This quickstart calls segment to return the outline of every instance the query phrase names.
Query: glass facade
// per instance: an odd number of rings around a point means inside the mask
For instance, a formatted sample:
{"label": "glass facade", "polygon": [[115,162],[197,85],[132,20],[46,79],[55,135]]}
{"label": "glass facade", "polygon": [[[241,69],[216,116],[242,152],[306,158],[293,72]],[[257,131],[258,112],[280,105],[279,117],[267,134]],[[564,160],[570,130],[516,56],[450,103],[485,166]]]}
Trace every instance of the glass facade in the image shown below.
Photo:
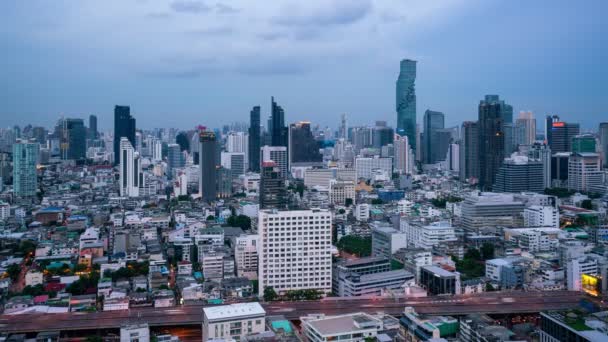
{"label": "glass facade", "polygon": [[403,59],[400,64],[400,73],[396,83],[396,100],[397,122],[397,134],[407,136],[414,152],[416,149],[416,98],[415,89],[416,67],[416,61],[407,59]]}

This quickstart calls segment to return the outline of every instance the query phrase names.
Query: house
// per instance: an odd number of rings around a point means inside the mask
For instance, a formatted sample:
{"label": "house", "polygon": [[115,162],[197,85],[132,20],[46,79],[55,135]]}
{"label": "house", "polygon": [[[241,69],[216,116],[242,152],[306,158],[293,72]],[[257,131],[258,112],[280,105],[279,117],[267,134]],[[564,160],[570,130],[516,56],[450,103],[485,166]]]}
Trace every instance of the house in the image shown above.
{"label": "house", "polygon": [[9,299],[4,307],[4,313],[9,314],[17,312],[27,308],[33,305],[34,303],[32,296],[17,296]]}

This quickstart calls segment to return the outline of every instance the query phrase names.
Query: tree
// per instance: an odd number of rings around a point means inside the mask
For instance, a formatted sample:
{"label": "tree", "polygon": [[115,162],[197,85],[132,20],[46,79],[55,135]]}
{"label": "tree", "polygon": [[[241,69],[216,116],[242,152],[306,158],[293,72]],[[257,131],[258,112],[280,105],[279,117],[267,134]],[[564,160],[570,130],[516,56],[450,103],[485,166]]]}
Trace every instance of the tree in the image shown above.
{"label": "tree", "polygon": [[342,215],[343,213],[344,215],[346,211],[344,210],[346,209],[341,208],[338,210],[338,213]]}
{"label": "tree", "polygon": [[580,206],[581,208],[589,210],[593,210],[593,204],[591,199],[586,199],[582,201],[581,200]]}
{"label": "tree", "polygon": [[276,300],[278,297],[278,296],[275,290],[271,287],[266,287],[265,286],[263,295],[264,301],[268,302]]}
{"label": "tree", "polygon": [[345,206],[347,207],[351,207],[349,206],[353,205],[353,199],[351,198],[346,198],[345,202]]}
{"label": "tree", "polygon": [[17,264],[13,263],[8,266],[6,271],[12,281],[16,281],[18,279],[21,272],[21,267]]}
{"label": "tree", "polygon": [[376,198],[374,199],[372,199],[371,204],[374,205],[380,205],[384,203],[382,200],[383,199]]}
{"label": "tree", "polygon": [[212,221],[215,220],[215,216],[211,215],[207,216],[206,220],[208,221]]}
{"label": "tree", "polygon": [[32,253],[33,254],[34,253],[36,249],[36,245],[34,242],[27,240],[22,240],[19,246],[19,252],[25,255]]}
{"label": "tree", "polygon": [[244,230],[249,230],[251,227],[251,220],[248,216],[244,215],[236,215],[238,216],[233,215],[228,218],[227,223],[230,226],[234,227],[238,227]]}
{"label": "tree", "polygon": [[370,237],[365,238],[353,235],[348,235],[341,238],[338,242],[337,247],[341,250],[351,254],[354,254],[360,257],[363,257],[371,255],[371,248],[372,242]]}
{"label": "tree", "polygon": [[481,255],[483,260],[487,260],[492,259],[494,258],[494,254],[495,250],[493,245],[489,243],[484,243],[481,248]]}

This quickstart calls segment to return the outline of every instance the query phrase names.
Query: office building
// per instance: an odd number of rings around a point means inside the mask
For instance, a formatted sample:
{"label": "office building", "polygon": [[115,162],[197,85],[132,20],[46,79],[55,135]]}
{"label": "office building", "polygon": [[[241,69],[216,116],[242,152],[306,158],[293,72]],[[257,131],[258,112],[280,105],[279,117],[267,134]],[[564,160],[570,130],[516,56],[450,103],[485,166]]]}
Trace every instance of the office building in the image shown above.
{"label": "office building", "polygon": [[543,181],[543,189],[550,188],[552,180],[552,156],[550,148],[545,144],[539,143],[535,143],[531,145],[527,153],[529,158],[540,161],[542,163]]}
{"label": "office building", "polygon": [[420,278],[419,280],[420,286],[427,290],[428,295],[451,295],[460,294],[461,290],[460,281],[460,274],[457,272],[451,272],[437,266],[431,265],[420,267]]}
{"label": "office building", "polygon": [[313,209],[309,210],[279,211],[275,210],[260,210],[258,218],[258,231],[261,243],[259,265],[259,293],[263,295],[265,287],[270,287],[280,294],[293,290],[317,290],[323,293],[331,293],[332,283],[332,256],[331,252],[332,230],[332,214],[329,210]]}
{"label": "office building", "polygon": [[257,279],[258,271],[258,255],[259,235],[255,234],[241,234],[234,239],[235,250],[235,257],[237,277],[245,277],[249,279]]}
{"label": "office building", "polygon": [[396,83],[396,101],[397,123],[397,134],[407,136],[411,145],[413,150],[416,151],[416,97],[415,90],[416,68],[416,61],[407,59],[405,59],[400,62],[400,73]]}
{"label": "office building", "polygon": [[596,139],[594,135],[590,134],[584,134],[580,135],[572,137],[572,153],[597,153],[596,144]]}
{"label": "office building", "polygon": [[334,264],[332,276],[333,276],[333,284],[332,286],[334,294],[338,294],[341,292],[340,287],[342,281],[351,274],[355,273],[361,275],[373,274],[387,272],[391,270],[391,264],[390,259],[382,257],[363,257],[363,258],[348,260],[350,259],[343,259]]}
{"label": "office building", "polygon": [[401,231],[405,233],[407,244],[416,248],[430,249],[434,247],[437,247],[458,241],[454,227],[448,222],[444,221],[434,222],[427,225],[411,224],[405,220],[401,220]]}
{"label": "office building", "polygon": [[260,106],[254,106],[250,113],[249,141],[248,148],[249,169],[254,172],[259,172],[260,168],[259,152],[261,145],[261,131],[260,110]]}
{"label": "office building", "polygon": [[479,177],[479,149],[478,124],[474,121],[465,121],[462,125],[462,136],[460,154],[461,158],[460,167],[460,180],[463,181],[467,180],[475,182]]}
{"label": "office building", "polygon": [[571,154],[570,152],[560,152],[552,155],[551,160],[551,183],[552,187],[560,187],[564,188],[568,187],[569,162]]}
{"label": "office building", "polygon": [[239,178],[239,176],[244,174],[246,166],[245,159],[245,153],[235,152],[221,152],[221,163],[222,167],[230,170],[232,180],[235,180]]}
{"label": "office building", "polygon": [[550,227],[559,228],[559,210],[554,206],[550,206],[532,205],[524,209],[524,227]]}
{"label": "office building", "polygon": [[32,197],[36,195],[37,189],[37,161],[39,149],[39,144],[33,140],[27,140],[19,139],[12,145],[13,153],[13,190],[16,197]]}
{"label": "office building", "polygon": [[374,148],[381,149],[382,147],[393,143],[394,131],[391,127],[388,127],[386,121],[376,121],[375,126],[372,131],[372,145]]}
{"label": "office building", "polygon": [[608,122],[602,122],[599,126],[599,134],[600,150],[602,154],[601,156],[603,168],[608,170]]}
{"label": "office building", "polygon": [[288,135],[287,128],[285,125],[285,114],[283,108],[274,101],[274,96],[271,99],[271,126],[269,126],[271,137],[271,146],[279,146],[288,147]]}
{"label": "office building", "polygon": [[203,308],[203,320],[202,325],[203,341],[207,341],[212,340],[217,341],[221,340],[226,341],[240,341],[246,336],[261,333],[266,330],[266,312],[258,302],[252,303],[240,303],[225,305],[207,307]]}
{"label": "office building", "polygon": [[183,168],[185,165],[185,161],[179,145],[174,143],[175,144],[169,144],[167,150],[167,169],[168,167],[167,173],[170,179],[172,177],[173,171],[178,168]]}
{"label": "office building", "polygon": [[287,147],[283,146],[262,146],[260,153],[260,162],[273,161],[277,164],[281,173],[281,177],[285,178],[286,180],[289,174],[288,154]]}
{"label": "office building", "polygon": [[348,131],[347,120],[347,116],[344,112],[342,115],[341,113],[341,121],[338,134],[338,138],[347,140],[348,138]]}
{"label": "office building", "polygon": [[424,163],[429,164],[433,164],[441,160],[445,160],[445,154],[441,155],[440,150],[440,145],[437,135],[437,130],[445,129],[444,128],[445,115],[441,112],[426,110],[424,114],[424,133],[423,156]]}
{"label": "office building", "polygon": [[335,341],[354,342],[362,342],[370,340],[375,340],[378,333],[382,330],[383,325],[383,321],[366,313],[351,313],[337,316],[303,317],[302,322],[302,333],[306,341],[315,342]]}
{"label": "office building", "polygon": [[199,140],[200,144],[199,149],[200,152],[199,157],[199,193],[204,201],[212,201],[216,199],[217,195],[216,191],[217,189],[217,170],[216,155],[217,145],[216,136],[214,132],[203,130],[199,131]]}
{"label": "office building", "polygon": [[605,329],[607,324],[606,317],[601,311],[596,314],[588,313],[584,310],[566,310],[564,311],[557,311],[541,312],[540,327],[540,335],[539,337],[541,342],[599,342],[608,340],[608,334]]}
{"label": "office building", "polygon": [[442,341],[453,340],[458,332],[458,320],[452,317],[446,316],[429,316],[417,314],[412,307],[406,307],[400,321],[399,332],[396,341],[429,341],[438,342]]}
{"label": "office building", "polygon": [[536,119],[531,111],[520,111],[519,115],[516,121],[516,126],[523,127],[523,137],[521,140],[521,144],[526,145],[532,145],[536,140]]}
{"label": "office building", "polygon": [[547,125],[551,128],[547,130],[548,139],[548,143],[553,153],[568,152],[572,152],[572,138],[580,134],[580,125],[577,123],[571,123],[560,121],[560,117],[556,116],[551,117],[547,116]]}
{"label": "office building", "polygon": [[[505,149],[504,124],[512,122],[512,107],[506,104],[496,95],[486,95],[485,99],[480,101],[479,108],[478,133],[479,141],[478,146],[479,156],[479,185],[481,190],[485,191],[490,190],[495,181],[496,175],[503,161]],[[509,122],[509,114],[511,118]]]}
{"label": "office building", "polygon": [[476,231],[485,227],[494,227],[498,226],[511,227],[515,227],[520,225],[524,222],[521,218],[524,208],[524,202],[516,199],[514,195],[505,193],[473,192],[466,196],[464,200],[461,204],[461,213],[462,226],[469,231]]}
{"label": "office building", "polygon": [[65,160],[81,160],[86,158],[86,128],[82,119],[77,119],[70,118],[66,119],[61,119],[58,124],[56,132],[59,136],[60,142],[60,150],[61,158]]}
{"label": "office building", "polygon": [[318,143],[315,139],[311,131],[310,122],[301,121],[301,122],[294,123],[289,126],[289,143],[288,147],[289,157],[289,165],[298,164],[304,164],[308,165],[315,164],[322,164],[323,158],[319,151],[320,147]]}
{"label": "office building", "polygon": [[511,157],[505,159],[503,163],[500,167],[496,176],[495,182],[492,188],[494,192],[509,192],[513,193],[524,192],[543,192],[545,188],[544,186],[545,178],[543,172],[544,168],[543,163],[539,160],[532,159],[524,155],[513,154]]}
{"label": "office building", "polygon": [[120,146],[120,142],[122,137],[126,137],[128,139],[132,146],[136,146],[135,136],[136,124],[136,120],[130,115],[130,106],[120,106],[116,105],[114,109],[114,165],[118,164],[120,160],[119,154]]}
{"label": "office building", "polygon": [[446,168],[447,170],[452,172],[459,173],[460,171],[460,148],[461,144],[459,143],[451,143],[448,147],[446,163]]}
{"label": "office building", "polygon": [[363,178],[364,179],[371,179],[374,170],[380,170],[390,176],[393,170],[392,166],[393,160],[392,158],[386,158],[376,156],[372,157],[356,157],[355,162],[356,175],[357,179]]}
{"label": "office building", "polygon": [[139,197],[139,187],[143,185],[143,173],[141,169],[141,160],[138,152],[136,152],[127,138],[122,138],[120,146],[119,162],[120,174],[120,195],[124,197]]}
{"label": "office building", "polygon": [[411,148],[407,136],[401,136],[396,134],[393,141],[394,149],[394,168],[395,172],[402,174],[412,174],[413,161]]}
{"label": "office building", "polygon": [[329,183],[329,200],[330,204],[335,205],[346,205],[347,198],[351,200],[354,205],[355,197],[355,182],[348,180],[340,180],[332,179]]}
{"label": "office building", "polygon": [[260,209],[285,209],[287,206],[287,193],[285,183],[285,179],[281,172],[280,168],[277,163],[271,160],[262,162],[260,181],[259,202]]}
{"label": "office building", "polygon": [[599,153],[574,153],[569,157],[568,168],[568,189],[580,192],[594,192],[602,186],[603,182],[603,177],[600,165]]}
{"label": "office building", "polygon": [[97,124],[97,116],[95,115],[91,115],[89,116],[89,120],[88,135],[89,139],[97,139],[99,136]]}
{"label": "office building", "polygon": [[244,168],[246,172],[248,168],[249,150],[249,137],[247,133],[241,132],[229,132],[226,137],[225,151],[231,153],[243,153],[245,162]]}
{"label": "office building", "polygon": [[369,224],[372,228],[372,256],[377,257],[381,257],[391,259],[393,254],[399,249],[407,247],[407,237],[406,233],[398,231],[390,226],[384,225],[380,222],[374,222]]}

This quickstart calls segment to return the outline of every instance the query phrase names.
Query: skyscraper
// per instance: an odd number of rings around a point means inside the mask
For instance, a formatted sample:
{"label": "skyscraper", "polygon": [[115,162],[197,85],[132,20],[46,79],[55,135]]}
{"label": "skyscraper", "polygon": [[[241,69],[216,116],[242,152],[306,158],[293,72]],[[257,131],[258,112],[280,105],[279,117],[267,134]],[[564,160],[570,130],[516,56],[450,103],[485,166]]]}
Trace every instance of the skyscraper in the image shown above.
{"label": "skyscraper", "polygon": [[498,172],[493,186],[491,191],[498,192],[509,192],[513,193],[522,192],[541,192],[545,189],[544,185],[543,164],[540,160],[532,159],[527,156],[513,154],[515,155],[505,159]]}
{"label": "skyscraper", "polygon": [[601,154],[602,164],[604,168],[608,168],[608,122],[602,122],[599,126],[599,137],[601,150]]}
{"label": "skyscraper", "polygon": [[216,192],[217,186],[216,182],[217,176],[216,153],[217,146],[216,136],[214,132],[203,130],[199,132],[200,149],[199,147],[200,154],[199,155],[200,160],[199,165],[199,193],[204,201],[211,201],[216,199]]}
{"label": "skyscraper", "polygon": [[590,134],[583,134],[572,137],[572,153],[596,153],[597,151],[596,143],[596,139],[594,135]]}
{"label": "skyscraper", "polygon": [[180,144],[168,144],[167,157],[167,174],[169,178],[173,178],[173,170],[177,168],[182,168],[185,164],[183,155],[181,151]]}
{"label": "skyscraper", "polygon": [[114,163],[115,165],[119,163],[120,141],[122,137],[126,137],[133,147],[136,143],[135,138],[136,120],[130,115],[130,106],[120,106],[116,105],[114,111]]}
{"label": "skyscraper", "polygon": [[39,144],[32,140],[31,141],[19,139],[13,144],[13,188],[15,196],[20,197],[32,197],[36,195],[37,187],[37,172],[36,168],[38,151],[39,151]]}
{"label": "skyscraper", "polygon": [[88,129],[89,135],[89,139],[97,139],[98,137],[97,118],[97,116],[95,115],[90,115],[89,118],[89,131]]}
{"label": "skyscraper", "polygon": [[518,118],[516,121],[516,125],[522,126],[524,127],[523,144],[528,145],[532,145],[536,139],[536,119],[531,111],[520,111]]}
{"label": "skyscraper", "polygon": [[410,174],[412,171],[411,149],[407,136],[401,136],[396,134],[393,142],[394,146],[394,166],[395,172],[402,174]]}
{"label": "skyscraper", "polygon": [[81,160],[86,158],[86,129],[84,125],[84,121],[81,119],[65,119],[64,127],[67,131],[67,150],[66,159],[75,160]]}
{"label": "skyscraper", "polygon": [[441,155],[442,149],[440,148],[437,133],[438,130],[444,129],[444,123],[445,117],[442,112],[426,110],[424,116],[424,138],[423,149],[424,163],[429,164],[433,164],[441,160],[445,160],[445,154]]}
{"label": "skyscraper", "polygon": [[285,116],[283,108],[274,101],[274,96],[271,99],[271,125],[272,123],[271,132],[271,140],[272,146],[283,146],[287,147],[288,144],[287,139],[287,128],[285,125]]}
{"label": "skyscraper", "polygon": [[287,205],[287,197],[285,183],[285,179],[282,175],[277,163],[273,161],[263,161],[261,167],[259,203],[260,209],[285,209]]}
{"label": "skyscraper", "polygon": [[386,121],[376,121],[375,126],[372,131],[372,146],[375,148],[381,149],[382,147],[393,143],[394,137],[394,131],[391,127],[387,126]]}
{"label": "skyscraper", "polygon": [[505,144],[504,133],[503,131],[505,122],[504,117],[508,117],[510,112],[512,118],[512,107],[506,104],[496,95],[486,95],[485,99],[479,102],[479,118],[478,122],[479,136],[479,186],[482,191],[489,191],[495,182],[495,178],[498,171],[504,160]]}
{"label": "skyscraper", "polygon": [[462,125],[462,137],[460,154],[461,156],[460,171],[460,178],[462,181],[469,180],[479,180],[479,145],[478,124],[474,121],[465,121]]}
{"label": "skyscraper", "polygon": [[580,134],[580,125],[577,123],[571,123],[560,121],[559,117],[554,115],[551,119],[547,117],[547,121],[548,129],[547,127],[548,143],[553,153],[572,152],[572,139],[576,136]]}
{"label": "skyscraper", "polygon": [[542,163],[543,167],[543,189],[550,188],[551,186],[551,181],[552,177],[551,172],[551,151],[547,144],[535,143],[530,146],[530,148],[528,151],[528,157],[534,159],[538,160]]}
{"label": "skyscraper", "polygon": [[288,176],[289,169],[288,158],[288,152],[286,147],[282,146],[263,146],[260,151],[261,158],[260,156],[261,163],[264,163],[266,161],[274,161],[280,169],[281,175],[285,180]]}
{"label": "skyscraper", "polygon": [[260,106],[254,106],[250,113],[250,119],[248,153],[248,161],[250,171],[258,172],[260,167],[259,153],[261,145],[260,110]]}
{"label": "skyscraper", "polygon": [[403,59],[400,64],[400,73],[396,83],[396,100],[397,122],[397,134],[407,136],[413,150],[416,151],[416,98],[415,89],[416,67],[416,61],[407,59]]}
{"label": "skyscraper", "polygon": [[139,197],[139,188],[143,182],[143,174],[141,170],[141,160],[138,152],[136,152],[132,145],[126,137],[121,138],[120,147],[119,167],[120,173],[120,195],[124,197]]}
{"label": "skyscraper", "polygon": [[347,116],[344,112],[342,115],[341,113],[341,122],[338,134],[338,138],[347,139],[348,139],[348,131],[347,120]]}
{"label": "skyscraper", "polygon": [[296,163],[304,163],[308,164],[313,163],[322,163],[323,157],[319,151],[320,147],[319,144],[314,137],[311,130],[310,122],[302,121],[301,122],[293,123],[289,125],[289,144],[288,148],[289,156],[289,165]]}

